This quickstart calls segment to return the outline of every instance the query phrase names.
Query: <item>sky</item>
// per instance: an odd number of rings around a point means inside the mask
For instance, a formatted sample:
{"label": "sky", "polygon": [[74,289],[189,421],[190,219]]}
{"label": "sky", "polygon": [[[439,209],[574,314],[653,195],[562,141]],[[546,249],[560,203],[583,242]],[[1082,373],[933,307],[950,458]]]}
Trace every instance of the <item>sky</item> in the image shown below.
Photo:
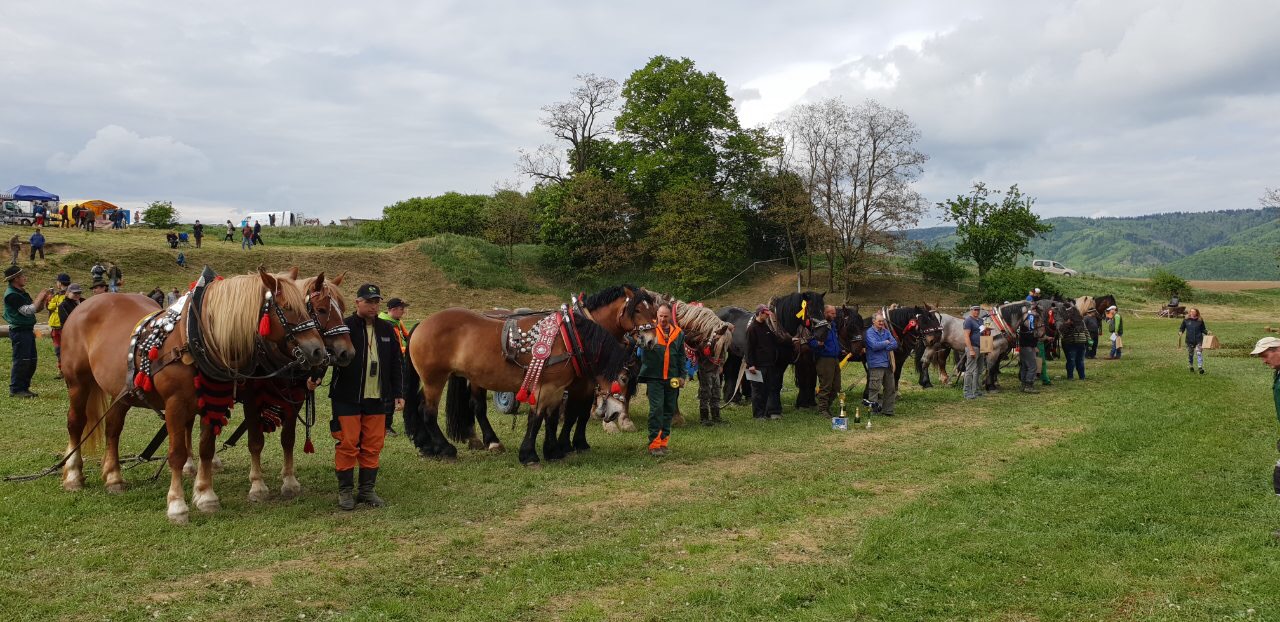
{"label": "sky", "polygon": [[0,9],[0,188],[35,184],[66,199],[100,198],[130,207],[170,199],[184,219],[224,219],[263,209],[300,211],[323,220],[374,217],[396,200],[447,192],[488,193],[498,184],[532,185],[515,171],[518,151],[552,141],[539,119],[543,105],[567,99],[577,74],[592,73],[623,81],[655,55],[686,57],[725,80],[744,126],[765,125],[795,104],[839,96],[853,105],[870,98],[908,113],[921,132],[920,148],[931,157],[916,188],[932,203],[965,193],[975,180],[1000,189],[1017,182],[1043,216],[1126,216],[1160,212],[1255,208],[1265,189],[1280,184],[1280,2],[1265,0],[862,1],[825,0],[631,3],[386,1],[365,4],[312,1],[181,3],[67,0],[38,3],[5,2]]}

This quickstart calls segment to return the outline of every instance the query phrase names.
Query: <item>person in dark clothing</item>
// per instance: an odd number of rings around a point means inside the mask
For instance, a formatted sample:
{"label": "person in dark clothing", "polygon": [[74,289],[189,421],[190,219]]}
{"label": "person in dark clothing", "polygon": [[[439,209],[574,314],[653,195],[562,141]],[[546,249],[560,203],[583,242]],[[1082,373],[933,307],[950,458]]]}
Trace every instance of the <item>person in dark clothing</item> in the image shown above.
{"label": "person in dark clothing", "polygon": [[176,249],[178,245],[179,240],[176,232],[170,232],[166,233],[166,240],[169,245],[171,249]]}
{"label": "person in dark clothing", "polygon": [[1200,375],[1205,374],[1203,350],[1202,346],[1204,336],[1210,334],[1197,308],[1193,308],[1188,311],[1187,317],[1183,319],[1179,330],[1180,334],[1185,334],[1185,343],[1187,348],[1189,371],[1195,373],[1198,365]]}
{"label": "person in dark clothing", "polygon": [[262,227],[259,221],[255,220],[252,230],[252,237],[251,241],[253,245],[262,245],[263,243],[261,236],[261,231]]}
{"label": "person in dark clothing", "polygon": [[198,220],[196,220],[193,226],[193,236],[195,240],[195,248],[201,248],[202,240],[204,233],[204,225]]}
{"label": "person in dark clothing", "polygon": [[815,357],[815,365],[819,383],[819,389],[817,397],[818,412],[832,418],[831,405],[837,400],[836,395],[840,392],[841,382],[839,361],[842,355],[842,350],[835,325],[836,311],[834,305],[826,305],[824,309],[824,317],[830,326],[824,341],[819,341],[815,338],[809,340],[808,344]]}
{"label": "person in dark clothing", "polygon": [[1095,313],[1091,313],[1084,315],[1084,322],[1088,335],[1088,346],[1086,354],[1086,358],[1092,359],[1096,357],[1097,347],[1100,336],[1100,323]]}
{"label": "person in dark clothing", "polygon": [[19,266],[11,266],[5,269],[4,276],[8,286],[3,297],[4,319],[9,323],[9,335],[12,347],[12,360],[10,390],[10,397],[29,398],[38,396],[30,390],[30,383],[37,366],[37,353],[34,331],[36,311],[44,308],[53,293],[53,289],[42,290],[34,300],[24,288],[28,280]]}
{"label": "person in dark clothing", "polygon": [[685,338],[683,332],[672,320],[672,311],[669,305],[663,304],[658,307],[655,331],[657,342],[655,346],[644,350],[641,355],[641,365],[638,377],[640,381],[645,383],[650,406],[648,424],[649,438],[648,453],[654,456],[667,456],[672,421],[678,405],[679,391],[686,382],[686,359],[684,349]]}
{"label": "person in dark clothing", "polygon": [[30,237],[29,241],[30,245],[30,253],[29,260],[34,261],[38,253],[41,260],[45,259],[45,247],[46,241],[40,229],[36,228],[34,232]]}
{"label": "person in dark clothing", "polygon": [[780,345],[784,344],[785,340],[770,329],[767,323],[771,312],[767,305],[759,305],[756,310],[756,316],[747,328],[747,347],[745,355],[745,363],[750,374],[759,374],[760,380],[753,380],[752,393],[753,419],[781,419],[781,406],[780,395],[782,383],[782,371],[778,363]]}
{"label": "person in dark clothing", "polygon": [[226,230],[223,241],[228,242],[234,242],[234,236],[236,229],[232,222],[228,219],[225,224]]}
{"label": "person in dark clothing", "polygon": [[1090,342],[1090,336],[1085,322],[1077,323],[1072,322],[1062,335],[1063,349],[1065,353],[1067,379],[1072,380],[1073,374],[1081,380],[1085,380],[1085,373],[1084,360],[1086,356],[1086,351]]}
{"label": "person in dark clothing", "polygon": [[165,297],[165,293],[161,288],[157,286],[152,291],[147,294],[147,296],[156,302],[160,306],[164,307]]}
{"label": "person in dark clothing", "polygon": [[[366,503],[373,507],[381,507],[384,501],[374,492],[380,464],[380,455],[385,439],[385,416],[390,412],[403,409],[402,378],[402,356],[397,338],[391,325],[378,317],[382,296],[377,285],[365,284],[357,289],[355,311],[346,321],[357,356],[347,367],[334,367],[330,391],[333,415],[330,424],[331,434],[338,442],[335,452],[335,471],[339,486],[338,505],[343,510],[353,510],[356,503]],[[308,388],[315,390],[324,373],[308,380]],[[359,469],[359,493],[354,495],[356,465]]]}
{"label": "person in dark clothing", "polygon": [[1019,348],[1020,370],[1019,374],[1023,393],[1038,393],[1034,386],[1038,370],[1037,359],[1037,348],[1039,341],[1036,332],[1039,319],[1034,305],[1019,325],[1017,331],[1017,336]]}
{"label": "person in dark clothing", "polygon": [[79,284],[73,283],[68,286],[66,295],[56,312],[62,325],[65,326],[67,319],[78,305],[83,301],[83,289]]}

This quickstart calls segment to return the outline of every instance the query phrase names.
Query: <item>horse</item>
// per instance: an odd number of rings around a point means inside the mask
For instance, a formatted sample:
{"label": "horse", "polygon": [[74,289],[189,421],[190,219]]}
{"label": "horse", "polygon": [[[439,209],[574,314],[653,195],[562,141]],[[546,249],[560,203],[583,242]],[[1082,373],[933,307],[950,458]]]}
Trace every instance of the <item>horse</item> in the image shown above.
{"label": "horse", "polygon": [[197,411],[202,413],[201,457],[192,498],[199,510],[212,513],[221,507],[211,484],[214,443],[230,407],[235,383],[255,372],[267,356],[286,361],[277,371],[320,364],[329,357],[314,322],[306,314],[306,301],[294,283],[271,276],[260,268],[257,273],[220,280],[208,268],[182,304],[163,310],[146,296],[127,294],[96,295],[82,304],[63,329],[66,339],[61,366],[70,401],[67,425],[69,440],[62,485],[68,490],[80,490],[84,485],[82,446],[90,450],[105,438],[102,472],[107,491],[117,493],[125,489],[119,462],[119,439],[127,411],[139,405],[163,412],[170,442],[167,456],[171,477],[167,498],[167,517],[178,524],[188,521],[188,508],[182,486],[182,469],[191,450],[191,431]]}
{"label": "horse", "polygon": [[722,377],[723,395],[722,399],[725,404],[737,403],[750,398],[751,382],[741,382],[745,371],[744,363],[747,344],[747,329],[753,318],[752,313],[739,307],[730,307],[719,308],[715,313],[719,319],[733,326],[732,333],[723,367]]}
{"label": "horse", "polygon": [[[405,421],[406,431],[424,457],[456,458],[456,448],[447,441],[436,420],[444,383],[450,384],[445,409],[449,437],[459,441],[471,439],[471,446],[500,452],[503,448],[487,418],[485,391],[516,391],[523,401],[530,401],[531,412],[519,456],[522,463],[530,467],[540,462],[534,445],[540,424],[546,419],[547,429],[543,452],[550,460],[563,457],[555,436],[556,412],[569,388],[582,375],[601,397],[595,408],[610,421],[620,415],[623,406],[616,382],[631,353],[619,343],[626,337],[646,348],[657,342],[653,332],[656,307],[649,295],[630,286],[614,286],[556,312],[487,317],[462,309],[449,309],[429,316],[411,334],[407,360]],[[532,349],[546,350],[548,364],[542,368],[539,385],[527,384],[525,370],[532,362]],[[561,339],[550,344],[533,343],[535,336],[559,330]],[[581,337],[566,345],[571,329]],[[483,437],[475,440],[475,423],[479,422]]]}
{"label": "horse", "polygon": [[[993,340],[993,351],[987,354],[987,377],[984,382],[984,389],[988,391],[998,391],[999,367],[1003,360],[1014,350],[1017,339],[1016,329],[1024,320],[1028,311],[1033,305],[1042,310],[1048,310],[1054,303],[1050,301],[1043,301],[1036,303],[1022,301],[997,306],[993,310],[998,320]],[[1047,322],[1042,321],[1036,325],[1036,333],[1038,338],[1043,336]],[[963,364],[957,368],[962,374]]]}
{"label": "horse", "polygon": [[[244,413],[242,425],[247,429],[249,437],[248,448],[251,456],[249,501],[256,502],[265,500],[269,492],[262,475],[261,454],[265,443],[264,433],[279,429],[283,457],[280,496],[285,499],[295,498],[302,490],[295,474],[294,451],[299,410],[309,398],[305,379],[315,373],[321,373],[331,363],[343,368],[355,358],[355,351],[344,318],[347,304],[339,288],[345,275],[326,281],[324,273],[298,281],[298,268],[292,268],[289,272],[275,276],[294,281],[307,297],[306,307],[311,317],[317,324],[329,356],[324,364],[289,375],[252,381],[254,386],[240,397]],[[312,453],[309,431],[304,452]]]}
{"label": "horse", "polygon": [[961,353],[966,352],[968,344],[963,325],[965,319],[943,313],[936,313],[941,330],[940,338],[930,344],[921,343],[915,350],[915,359],[920,386],[924,388],[932,388],[929,365],[937,365],[942,384],[950,384],[951,379],[946,369],[946,363],[952,352]]}
{"label": "horse", "polygon": [[785,374],[788,365],[795,365],[795,382],[798,389],[795,404],[795,408],[813,408],[817,406],[816,398],[817,380],[816,361],[807,344],[810,337],[823,341],[830,327],[824,316],[824,293],[808,291],[773,298],[769,303],[778,326],[788,336],[799,340],[800,345],[787,344],[779,346],[779,356],[781,360],[781,373]]}
{"label": "horse", "polygon": [[[900,379],[908,358],[913,358],[918,345],[930,345],[940,340],[942,331],[939,316],[928,304],[920,306],[891,308],[883,310],[887,326],[898,342],[898,347],[893,354],[895,385],[900,385]],[[863,398],[867,397],[869,389],[864,387]],[[870,372],[868,368],[867,372],[868,380]]]}

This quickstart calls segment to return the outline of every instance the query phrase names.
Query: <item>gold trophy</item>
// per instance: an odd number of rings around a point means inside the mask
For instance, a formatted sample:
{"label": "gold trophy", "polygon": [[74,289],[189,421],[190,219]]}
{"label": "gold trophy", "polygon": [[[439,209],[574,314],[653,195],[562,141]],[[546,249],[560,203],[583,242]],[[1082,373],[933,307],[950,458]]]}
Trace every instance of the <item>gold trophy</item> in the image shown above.
{"label": "gold trophy", "polygon": [[676,389],[680,388],[680,377],[672,377],[669,383],[671,388]]}

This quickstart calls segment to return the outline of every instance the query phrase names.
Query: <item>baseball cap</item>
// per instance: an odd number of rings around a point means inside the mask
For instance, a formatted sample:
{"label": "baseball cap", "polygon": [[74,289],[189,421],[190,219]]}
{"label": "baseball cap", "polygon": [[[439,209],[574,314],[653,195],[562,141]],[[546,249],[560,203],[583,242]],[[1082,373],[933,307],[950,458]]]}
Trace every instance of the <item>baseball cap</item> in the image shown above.
{"label": "baseball cap", "polygon": [[107,285],[105,281],[99,280],[94,280],[91,285],[91,289],[95,289],[100,288],[106,289]]}
{"label": "baseball cap", "polygon": [[977,310],[981,311],[981,306],[979,305],[971,305],[969,309],[970,311]]}
{"label": "baseball cap", "polygon": [[377,285],[367,283],[360,286],[357,291],[356,296],[357,298],[367,300],[381,300],[382,296]]}
{"label": "baseball cap", "polygon": [[762,312],[770,312],[769,306],[764,304],[759,304],[756,308],[755,314],[758,314]]}
{"label": "baseball cap", "polygon": [[72,283],[68,286],[67,291],[69,293],[74,293],[78,294],[84,292],[80,284]]}
{"label": "baseball cap", "polygon": [[1038,288],[1034,288],[1034,293],[1038,294],[1041,293],[1041,289],[1037,287]]}
{"label": "baseball cap", "polygon": [[1117,310],[1117,307],[1114,305],[1107,307],[1106,311],[1113,311]]}
{"label": "baseball cap", "polygon": [[1255,356],[1259,355],[1268,350],[1275,347],[1280,347],[1280,338],[1272,337],[1262,337],[1256,344],[1250,355]]}
{"label": "baseball cap", "polygon": [[56,281],[63,284],[71,284],[71,277],[66,273],[61,273],[56,276]]}
{"label": "baseball cap", "polygon": [[387,301],[386,305],[387,309],[392,309],[402,307],[407,307],[408,305],[406,302],[399,298],[392,298]]}

